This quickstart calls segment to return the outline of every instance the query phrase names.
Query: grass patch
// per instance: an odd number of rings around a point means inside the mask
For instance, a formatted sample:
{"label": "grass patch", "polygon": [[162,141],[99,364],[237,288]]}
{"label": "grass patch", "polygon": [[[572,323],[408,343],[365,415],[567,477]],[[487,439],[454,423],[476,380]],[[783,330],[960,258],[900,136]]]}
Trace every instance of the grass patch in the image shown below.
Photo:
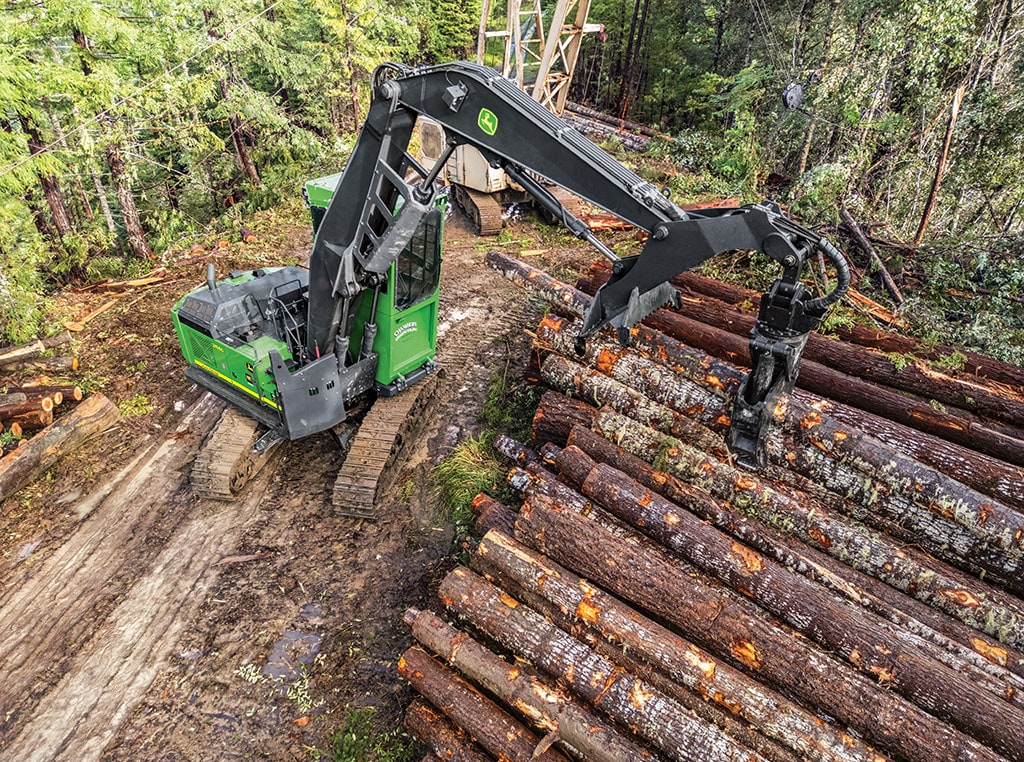
{"label": "grass patch", "polygon": [[467,440],[456,447],[450,455],[433,469],[432,478],[444,517],[452,521],[458,535],[469,531],[473,523],[471,504],[474,497],[482,491],[496,496],[502,492],[506,469],[497,459],[492,448],[494,433],[489,431]]}
{"label": "grass patch", "polygon": [[521,382],[510,382],[507,376],[496,374],[492,378],[479,417],[480,422],[494,431],[504,433],[520,441],[529,441],[532,433],[532,420],[540,401],[542,389],[538,386]]}
{"label": "grass patch", "polygon": [[119,411],[123,417],[127,418],[145,415],[152,411],[154,406],[147,396],[141,394],[137,394],[132,397],[124,400],[118,404]]}
{"label": "grass patch", "polygon": [[336,762],[367,762],[372,759],[381,762],[410,762],[423,754],[422,748],[412,739],[405,735],[398,728],[385,732],[377,731],[374,727],[373,718],[375,710],[369,708],[352,710],[346,718],[343,728],[331,738],[331,758]]}

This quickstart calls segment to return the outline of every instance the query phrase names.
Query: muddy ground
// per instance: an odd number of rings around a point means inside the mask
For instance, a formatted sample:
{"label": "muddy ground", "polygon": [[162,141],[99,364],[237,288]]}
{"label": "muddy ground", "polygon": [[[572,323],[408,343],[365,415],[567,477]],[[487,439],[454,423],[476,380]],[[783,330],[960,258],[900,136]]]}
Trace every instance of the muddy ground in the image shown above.
{"label": "muddy ground", "polygon": [[[168,313],[181,293],[201,283],[207,258],[225,270],[295,262],[309,250],[309,235],[303,222],[268,219],[257,227],[257,243],[231,242],[169,261],[164,281],[118,294],[115,302],[76,335],[81,385],[109,396],[124,412],[123,424],[86,449],[67,457],[37,482],[0,506],[0,747],[2,760],[202,760],[330,758],[331,743],[356,710],[380,734],[396,734],[409,692],[395,674],[395,662],[410,640],[400,618],[407,607],[425,605],[432,585],[460,553],[451,522],[441,513],[430,484],[430,468],[455,445],[479,430],[478,413],[494,374],[516,376],[527,359],[528,339],[522,329],[536,323],[542,307],[485,267],[483,254],[492,246],[530,259],[556,275],[570,277],[594,257],[588,248],[525,217],[490,242],[471,236],[461,215],[448,220],[442,283],[440,352],[460,346],[471,360],[447,368],[424,433],[406,449],[375,523],[331,516],[329,495],[343,454],[330,434],[281,446],[262,475],[232,504],[199,501],[188,484],[188,469],[223,405],[186,381]],[[72,322],[110,303],[112,293],[94,290],[59,294],[59,307]]]}

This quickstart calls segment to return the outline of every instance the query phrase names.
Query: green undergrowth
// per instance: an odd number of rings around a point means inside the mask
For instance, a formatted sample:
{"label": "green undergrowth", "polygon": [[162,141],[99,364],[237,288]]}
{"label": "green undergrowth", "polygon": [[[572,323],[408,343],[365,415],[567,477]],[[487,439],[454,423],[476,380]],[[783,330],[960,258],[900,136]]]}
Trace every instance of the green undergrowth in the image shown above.
{"label": "green undergrowth", "polygon": [[422,756],[423,751],[419,744],[405,734],[398,728],[382,731],[375,728],[373,708],[352,710],[347,717],[343,727],[331,737],[330,758],[336,762],[409,762]]}
{"label": "green undergrowth", "polygon": [[490,495],[501,502],[511,502],[512,497],[505,483],[507,466],[493,449],[493,442],[500,433],[524,442],[530,441],[532,419],[540,400],[541,390],[537,387],[517,380],[513,381],[506,375],[495,375],[492,379],[479,416],[479,421],[484,427],[482,431],[459,444],[448,457],[441,461],[432,471],[432,480],[443,516],[454,523],[457,537],[469,532],[473,524],[472,499],[482,492]]}

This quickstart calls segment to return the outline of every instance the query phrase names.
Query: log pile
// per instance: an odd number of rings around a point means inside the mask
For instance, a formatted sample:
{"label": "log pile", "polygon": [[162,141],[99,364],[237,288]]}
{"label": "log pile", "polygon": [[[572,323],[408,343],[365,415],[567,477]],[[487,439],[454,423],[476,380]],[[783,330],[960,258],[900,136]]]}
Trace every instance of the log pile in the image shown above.
{"label": "log pile", "polygon": [[[534,420],[534,448],[499,437],[495,447],[509,458],[514,505],[482,495],[473,503],[481,536],[469,561],[442,579],[437,611],[410,609],[405,616],[416,644],[403,655],[398,669],[423,697],[410,706],[405,725],[438,760],[905,760],[1024,760],[1024,477],[1020,463],[953,438],[856,404],[852,398],[828,399],[805,386],[775,411],[767,469],[755,473],[735,467],[723,442],[732,397],[743,372],[725,351],[712,352],[695,337],[735,331],[688,317],[704,327],[679,335],[664,312],[634,330],[630,349],[599,335],[578,358],[572,348],[589,296],[522,263],[492,253],[487,259],[498,271],[548,299],[558,313],[545,316],[534,335],[535,375],[547,386]],[[1000,433],[1008,447],[1016,438],[1024,379],[1018,370],[969,355],[967,369],[942,373],[941,386],[963,404],[945,411],[961,428]],[[877,360],[842,372],[824,361],[881,345],[909,352],[901,340],[861,334],[832,340],[843,347],[815,357],[824,374],[843,374],[873,388],[890,387],[908,409],[920,403],[906,392],[937,371],[923,363],[914,374],[859,375]],[[738,323],[743,296],[722,312]],[[677,284],[696,299],[689,276]]]}
{"label": "log pile", "polygon": [[47,351],[65,347],[72,341],[71,333],[65,331],[51,337],[0,350],[0,435],[0,503],[55,463],[59,458],[116,424],[120,417],[116,406],[100,394],[86,397],[82,387],[65,379],[64,373],[78,369],[78,358],[73,355],[45,356]]}

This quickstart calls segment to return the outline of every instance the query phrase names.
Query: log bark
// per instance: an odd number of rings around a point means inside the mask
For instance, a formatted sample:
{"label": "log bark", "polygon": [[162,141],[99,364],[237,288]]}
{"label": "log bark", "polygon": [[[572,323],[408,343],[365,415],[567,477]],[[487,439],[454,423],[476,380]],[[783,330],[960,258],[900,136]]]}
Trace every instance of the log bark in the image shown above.
{"label": "log bark", "polygon": [[0,459],[0,502],[6,499],[52,465],[64,455],[85,444],[88,440],[115,425],[121,417],[116,406],[101,394],[95,394],[90,396],[73,411],[38,433],[24,446]]}
{"label": "log bark", "polygon": [[6,392],[1,394],[0,395],[0,406],[26,402],[27,398],[26,394],[21,392]]}
{"label": "log bark", "polygon": [[[880,330],[866,325],[856,324],[849,327],[835,327],[835,333],[841,340],[875,349],[881,352],[910,355],[933,361],[941,361],[955,355],[964,355],[965,366],[961,373],[1016,387],[1018,391],[1024,390],[1024,368],[997,360],[965,349],[948,345],[927,345],[913,338]],[[673,284],[686,292],[705,295],[726,303],[756,310],[760,296],[757,292],[707,277],[688,270],[672,279]],[[592,264],[586,277],[597,285],[607,281],[611,264],[601,258]]]}
{"label": "log bark", "polygon": [[532,668],[507,663],[464,633],[453,628],[431,612],[410,610],[405,619],[411,625],[414,638],[424,646],[434,651],[451,666],[507,704],[530,717],[531,721],[546,732],[557,730],[560,738],[583,754],[586,759],[598,762],[629,762],[633,760],[655,760],[654,756],[620,734],[566,693],[540,677]]}
{"label": "log bark", "polygon": [[0,367],[12,362],[24,361],[36,357],[44,352],[46,348],[42,341],[36,340],[25,344],[0,349]]}
{"label": "log bark", "polygon": [[[692,487],[667,473],[657,470],[641,459],[623,450],[587,428],[574,426],[567,439],[568,447],[577,447],[594,460],[606,463],[623,472],[633,475],[641,483],[669,499],[695,512],[707,521],[773,558],[790,569],[801,573],[851,601],[885,618],[916,636],[943,649],[951,657],[945,663],[957,669],[966,665],[1008,685],[1003,697],[1018,703],[1024,701],[1024,654],[1009,650],[997,642],[951,618],[942,615],[918,601],[766,525],[734,511],[725,502],[705,500],[705,493],[696,493]],[[582,483],[585,473],[576,470],[566,456],[561,459],[562,473],[569,483]]]}
{"label": "log bark", "polygon": [[628,727],[672,760],[761,760],[765,758],[739,745],[719,729],[696,718],[677,702],[648,683],[625,671],[466,568],[461,567],[452,571],[441,584],[439,595],[452,610],[467,618],[479,629],[525,660],[567,685],[578,695],[613,719]]}
{"label": "log bark", "polygon": [[[1024,723],[1021,709],[992,699],[1002,699],[1008,686],[976,674],[969,679],[932,657],[929,647],[905,642],[905,634],[877,616],[837,599],[825,588],[734,539],[609,466],[594,464],[581,486],[582,494],[600,503],[613,514],[659,542],[690,563],[747,596],[831,653],[840,655],[859,670],[970,735],[988,741],[986,734],[990,725]],[[587,456],[569,447],[560,457]],[[1017,753],[1024,756],[1024,742]]]}
{"label": "log bark", "polygon": [[51,425],[54,421],[53,411],[33,410],[14,416],[5,419],[5,423],[12,431],[17,427],[19,431],[27,431],[34,432]]}
{"label": "log bark", "polygon": [[0,419],[7,420],[28,413],[51,412],[55,406],[52,397],[44,396],[32,399],[27,399],[23,402],[16,402],[0,405]]}
{"label": "log bark", "polygon": [[[883,354],[812,332],[805,347],[801,368],[809,360],[857,378],[909,392],[984,416],[1004,421],[1016,427],[1024,427],[1024,393],[1003,387],[996,389],[988,388],[982,379],[972,378],[966,379],[920,362],[911,362],[900,369]],[[661,309],[645,320],[649,325],[710,352],[709,346],[720,345],[728,360],[749,365],[749,351],[746,347],[746,340],[755,322],[755,315],[725,307],[706,300],[685,300],[681,313]],[[709,328],[715,328],[744,337],[740,344],[726,342]],[[593,286],[602,285],[599,280],[590,280]]]}
{"label": "log bark", "polygon": [[708,585],[693,570],[650,541],[623,539],[592,521],[542,498],[532,498],[522,506],[516,525],[516,538],[613,594],[664,619],[688,637],[721,658],[821,710],[858,731],[867,740],[902,759],[933,760],[999,759],[998,755],[957,730],[938,722],[909,702],[881,688],[776,623],[753,604],[717,586]]}
{"label": "log bark", "polygon": [[515,515],[513,511],[484,493],[480,493],[472,500],[471,509],[476,517],[476,526],[479,533],[483,534],[492,529],[496,529],[508,534],[512,532],[514,528]]}
{"label": "log bark", "polygon": [[572,399],[556,391],[549,390],[543,394],[532,422],[532,431],[534,439],[539,443],[550,442],[560,445],[564,445],[571,429],[577,424],[589,429],[591,425],[595,411],[593,407],[583,402]]}
{"label": "log bark", "polygon": [[457,762],[492,762],[492,758],[482,751],[465,731],[452,723],[423,700],[416,700],[405,711],[404,726],[407,731],[435,754],[437,758]]}
{"label": "log bark", "polygon": [[[422,695],[474,738],[476,742],[494,756],[506,755],[516,762],[530,762],[540,739],[498,705],[453,671],[445,667],[420,648],[412,647],[405,652],[398,663],[398,672]],[[544,762],[568,762],[567,757],[555,750],[549,750],[535,758]]]}
{"label": "log bark", "polygon": [[620,651],[638,656],[675,681],[751,725],[803,757],[819,760],[877,760],[877,753],[861,741],[854,739],[836,727],[823,724],[811,713],[777,693],[761,685],[701,648],[677,636],[571,572],[555,564],[501,533],[491,531],[482,540],[473,559],[473,566],[482,572],[495,574],[504,582],[509,579],[517,587],[549,603],[553,613],[566,612],[579,624],[592,629],[600,638],[618,645]]}
{"label": "log bark", "polygon": [[[932,552],[975,571],[991,574],[1016,591],[1024,589],[1021,565],[1024,560],[1024,517],[1021,513],[849,427],[843,425],[796,397],[776,410],[775,430],[780,429],[794,440],[769,449],[769,456],[781,467],[803,466],[804,474],[828,486],[830,490],[854,500],[866,499],[871,507],[899,525],[905,524]],[[601,338],[592,338],[582,360],[663,404],[721,430],[728,421],[726,403],[707,389],[723,387],[721,379],[737,373],[719,361],[709,363],[702,385],[690,379],[689,375],[618,347]],[[537,343],[563,355],[571,352],[573,323],[548,315],[537,329]],[[792,463],[794,446],[804,458]]]}
{"label": "log bark", "polygon": [[[84,395],[82,388],[76,385],[66,384],[30,383],[21,385],[11,384],[5,385],[9,393],[20,394],[24,397],[53,396],[59,393],[67,400],[81,401]],[[4,395],[0,395],[1,401]]]}
{"label": "log bark", "polygon": [[8,372],[37,372],[46,373],[56,371],[77,371],[79,367],[79,358],[70,356],[58,356],[54,357],[37,357],[26,360],[13,361],[3,365],[3,371]]}
{"label": "log bark", "polygon": [[1024,641],[1024,605],[1017,599],[862,525],[834,512],[820,501],[811,498],[796,500],[746,472],[714,460],[676,440],[610,411],[601,411],[593,426],[598,433],[659,468],[731,504],[737,509],[839,559],[845,563],[919,599],[1014,648],[1020,649]]}

